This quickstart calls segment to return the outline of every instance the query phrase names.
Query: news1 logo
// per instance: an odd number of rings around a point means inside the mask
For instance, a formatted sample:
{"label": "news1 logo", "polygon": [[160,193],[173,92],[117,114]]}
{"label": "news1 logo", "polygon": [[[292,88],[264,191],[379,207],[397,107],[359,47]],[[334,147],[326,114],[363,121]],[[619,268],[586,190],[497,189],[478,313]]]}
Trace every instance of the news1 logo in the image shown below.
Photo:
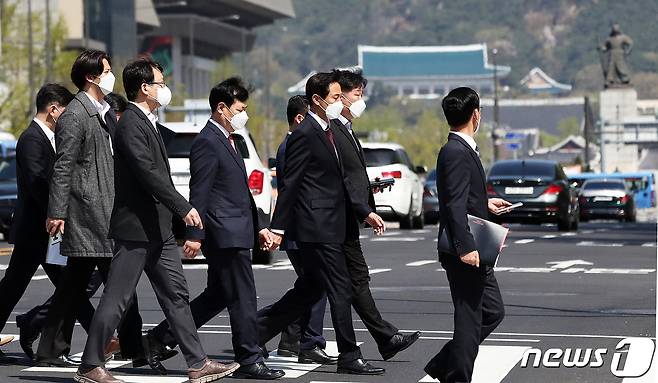
{"label": "news1 logo", "polygon": [[[535,348],[530,348],[525,352],[521,361],[521,367],[526,368],[532,355],[533,359],[531,366],[537,368],[541,366],[549,368],[557,368],[561,367],[572,368],[582,368],[586,367],[599,368],[605,364],[605,358],[609,350],[604,348],[597,349],[585,348],[568,348],[564,349],[550,348],[543,352]],[[625,338],[618,342],[612,355],[610,371],[614,376],[622,378],[632,378],[644,376],[650,370],[655,350],[655,345],[653,340],[649,338]]]}

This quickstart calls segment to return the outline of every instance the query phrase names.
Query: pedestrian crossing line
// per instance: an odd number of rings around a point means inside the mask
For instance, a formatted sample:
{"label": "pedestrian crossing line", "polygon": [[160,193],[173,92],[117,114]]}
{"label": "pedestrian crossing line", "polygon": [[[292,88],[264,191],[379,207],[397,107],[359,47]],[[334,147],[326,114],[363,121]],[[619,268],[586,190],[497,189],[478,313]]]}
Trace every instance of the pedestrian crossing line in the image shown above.
{"label": "pedestrian crossing line", "polygon": [[657,243],[653,242],[647,242],[649,243],[645,243],[640,246],[644,247],[657,247]]}
{"label": "pedestrian crossing line", "polygon": [[527,244],[531,243],[535,241],[534,239],[520,239],[522,240],[517,240],[513,243],[518,244]]}
{"label": "pedestrian crossing line", "polygon": [[603,242],[585,241],[581,241],[576,244],[576,246],[597,247],[623,247],[623,243],[607,243]]}
{"label": "pedestrian crossing line", "polygon": [[[475,361],[473,375],[471,383],[500,383],[521,360],[524,353],[531,347],[519,346],[480,346],[478,355]],[[419,381],[421,383],[440,382],[427,375]]]}
{"label": "pedestrian crossing line", "polygon": [[421,261],[417,261],[411,262],[406,264],[406,266],[416,267],[417,266],[422,266],[430,264],[436,263],[439,261],[435,260],[419,260]]}
{"label": "pedestrian crossing line", "polygon": [[[77,371],[77,367],[40,367],[36,366],[23,369],[22,371],[27,372],[37,372],[60,373],[74,373]],[[107,362],[105,367],[109,370],[122,367],[131,364],[132,362],[128,360],[111,360]],[[79,362],[82,356],[82,352],[70,356],[71,359]]]}
{"label": "pedestrian crossing line", "polygon": [[[531,343],[539,343],[540,341],[541,340],[535,339],[521,339],[499,338],[495,338],[491,339],[487,338],[484,342],[507,342],[526,343],[530,342]],[[426,336],[422,336],[418,339],[425,340],[450,340],[453,338],[451,337],[440,337]]]}
{"label": "pedestrian crossing line", "polygon": [[373,242],[411,242],[422,241],[426,238],[422,237],[378,237],[370,239]]}
{"label": "pedestrian crossing line", "polygon": [[557,238],[557,235],[549,234],[548,235],[544,235],[540,238],[545,239],[552,239]]}
{"label": "pedestrian crossing line", "polygon": [[387,272],[391,271],[393,269],[387,268],[374,268],[370,269],[369,267],[369,274],[371,275],[380,273]]}

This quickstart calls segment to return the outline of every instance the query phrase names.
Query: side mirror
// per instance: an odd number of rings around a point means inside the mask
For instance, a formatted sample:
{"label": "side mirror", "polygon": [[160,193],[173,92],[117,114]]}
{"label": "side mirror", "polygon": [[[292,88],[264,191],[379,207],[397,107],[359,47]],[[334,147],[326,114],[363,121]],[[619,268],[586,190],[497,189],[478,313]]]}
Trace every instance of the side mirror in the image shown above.
{"label": "side mirror", "polygon": [[415,173],[420,174],[425,174],[429,171],[428,170],[426,166],[416,166],[414,170]]}
{"label": "side mirror", "polygon": [[276,159],[274,158],[269,158],[268,161],[268,168],[273,169],[276,167]]}

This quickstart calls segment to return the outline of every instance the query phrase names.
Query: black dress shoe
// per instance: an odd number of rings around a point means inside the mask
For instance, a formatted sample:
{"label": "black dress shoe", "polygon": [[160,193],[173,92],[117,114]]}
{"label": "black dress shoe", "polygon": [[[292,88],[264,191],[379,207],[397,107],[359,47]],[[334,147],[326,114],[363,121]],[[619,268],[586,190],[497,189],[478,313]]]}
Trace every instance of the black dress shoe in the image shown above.
{"label": "black dress shoe", "polygon": [[353,374],[360,375],[381,375],[385,373],[385,368],[376,367],[371,365],[366,361],[360,358],[346,363],[339,363],[337,369],[337,373]]}
{"label": "black dress shoe", "polygon": [[[156,372],[161,375],[167,375],[167,369],[160,363],[178,354],[177,351],[169,348],[147,332],[147,333],[142,336],[142,343],[146,362]],[[138,359],[133,361],[133,366],[136,367],[142,364],[142,360]]]}
{"label": "black dress shoe", "polygon": [[316,345],[313,349],[309,350],[300,350],[299,358],[298,359],[298,363],[302,363],[307,364],[311,363],[326,364],[332,365],[337,363],[338,358],[327,355],[323,349]]}
{"label": "black dress shoe", "polygon": [[283,357],[298,357],[299,355],[300,354],[296,351],[291,349],[279,348],[277,350],[277,355]]}
{"label": "black dress shoe", "polygon": [[400,333],[395,334],[386,344],[379,349],[380,353],[385,361],[390,359],[400,352],[406,349],[418,340],[420,336],[420,332],[418,331],[408,335],[404,335]]}
{"label": "black dress shoe", "polygon": [[37,367],[73,367],[78,368],[81,364],[81,362],[70,359],[67,355],[63,355],[55,359],[37,360]]}
{"label": "black dress shoe", "polygon": [[31,329],[26,319],[23,314],[16,317],[16,323],[18,328],[20,332],[19,343],[21,348],[28,358],[34,359],[33,343],[36,341],[40,334],[40,329]]}
{"label": "black dress shoe", "polygon": [[232,377],[238,379],[249,379],[272,380],[279,379],[285,375],[284,371],[280,370],[271,369],[266,366],[264,362],[259,362],[257,363],[241,366],[234,372],[233,371]]}

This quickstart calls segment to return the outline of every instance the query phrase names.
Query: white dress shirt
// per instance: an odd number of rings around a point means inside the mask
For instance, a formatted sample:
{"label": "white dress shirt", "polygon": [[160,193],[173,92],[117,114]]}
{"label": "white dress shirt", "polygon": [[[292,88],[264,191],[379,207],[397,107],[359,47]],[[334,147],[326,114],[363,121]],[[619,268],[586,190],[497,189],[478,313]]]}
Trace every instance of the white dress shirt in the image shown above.
{"label": "white dress shirt", "polygon": [[[102,122],[105,123],[105,116],[110,109],[110,105],[104,100],[100,102],[93,97],[88,93],[84,92],[87,97],[88,97],[92,104],[98,112],[100,116]],[[113,147],[111,135],[108,135],[111,153],[113,156]]]}
{"label": "white dress shirt", "polygon": [[130,101],[130,103],[138,107],[147,117],[158,134],[160,133],[157,129],[156,124],[158,120],[158,116],[153,113],[149,110],[134,102]]}
{"label": "white dress shirt", "polygon": [[213,119],[212,118],[208,120],[218,128],[227,139],[229,138],[230,134],[222,125]]}
{"label": "white dress shirt", "polygon": [[308,113],[311,117],[312,117],[318,122],[321,127],[323,131],[327,131],[329,127],[329,124],[323,119],[316,114],[309,110]]}
{"label": "white dress shirt", "polygon": [[470,135],[459,132],[454,131],[450,131],[450,134],[454,134],[460,137],[465,140],[472,149],[474,151],[479,154],[478,150],[477,149],[477,144],[473,137],[470,136]]}
{"label": "white dress shirt", "polygon": [[54,131],[47,127],[44,122],[35,117],[32,121],[36,122],[43,131],[46,136],[50,142],[51,146],[56,153],[55,135]]}

